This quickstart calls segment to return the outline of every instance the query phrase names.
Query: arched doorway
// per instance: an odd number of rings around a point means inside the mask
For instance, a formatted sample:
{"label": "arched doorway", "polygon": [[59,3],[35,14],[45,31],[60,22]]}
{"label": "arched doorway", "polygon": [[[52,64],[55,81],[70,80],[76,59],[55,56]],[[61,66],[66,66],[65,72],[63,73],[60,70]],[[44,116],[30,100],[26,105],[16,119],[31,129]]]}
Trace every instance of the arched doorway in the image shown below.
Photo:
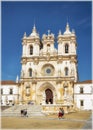
{"label": "arched doorway", "polygon": [[46,97],[46,104],[50,104],[48,103],[53,104],[53,93],[50,89],[46,89],[45,91]]}

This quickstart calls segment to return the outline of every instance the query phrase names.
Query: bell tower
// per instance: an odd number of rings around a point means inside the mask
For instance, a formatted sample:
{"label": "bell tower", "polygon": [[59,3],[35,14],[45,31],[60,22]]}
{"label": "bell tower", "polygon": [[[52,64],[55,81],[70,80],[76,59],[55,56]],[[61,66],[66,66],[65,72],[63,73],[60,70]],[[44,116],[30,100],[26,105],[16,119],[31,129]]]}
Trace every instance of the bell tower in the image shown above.
{"label": "bell tower", "polygon": [[76,39],[75,31],[73,29],[71,33],[70,28],[68,23],[67,23],[65,32],[62,34],[60,30],[58,36],[58,55],[62,55],[62,56],[64,60],[63,63],[64,61],[65,68],[65,72],[66,74],[69,73],[69,76],[74,76],[74,80],[76,83],[78,79],[77,64],[77,57],[76,50],[77,46]]}
{"label": "bell tower", "polygon": [[[25,102],[29,102],[27,101],[31,100],[35,101],[35,96],[32,96],[32,87],[31,89],[32,85],[32,81],[31,83],[32,78],[36,76],[36,64],[38,61],[39,54],[40,48],[40,38],[38,33],[37,32],[35,25],[34,25],[31,33],[28,37],[25,32],[24,35],[22,39],[22,43],[23,47],[22,54],[21,62],[22,66],[21,69],[20,84],[21,82],[20,91],[20,100],[24,101]],[[35,91],[34,89],[33,91]],[[35,90],[35,87],[34,88]]]}
{"label": "bell tower", "polygon": [[26,56],[27,57],[31,56],[29,57],[34,56],[35,56],[39,55],[40,41],[39,34],[37,33],[35,25],[34,24],[32,31],[32,33],[27,37],[25,32],[22,40],[23,50],[22,57]]}

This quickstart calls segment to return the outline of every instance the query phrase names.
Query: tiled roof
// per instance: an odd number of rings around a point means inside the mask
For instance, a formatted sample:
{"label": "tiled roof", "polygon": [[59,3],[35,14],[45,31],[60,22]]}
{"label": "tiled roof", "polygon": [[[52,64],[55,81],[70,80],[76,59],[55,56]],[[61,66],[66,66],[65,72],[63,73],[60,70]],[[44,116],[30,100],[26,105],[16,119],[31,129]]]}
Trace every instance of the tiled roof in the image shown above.
{"label": "tiled roof", "polygon": [[93,80],[84,80],[86,81],[80,81],[76,83],[78,84],[92,84],[93,82]]}
{"label": "tiled roof", "polygon": [[1,85],[16,85],[17,83],[15,81],[7,80],[5,81],[1,81]]}

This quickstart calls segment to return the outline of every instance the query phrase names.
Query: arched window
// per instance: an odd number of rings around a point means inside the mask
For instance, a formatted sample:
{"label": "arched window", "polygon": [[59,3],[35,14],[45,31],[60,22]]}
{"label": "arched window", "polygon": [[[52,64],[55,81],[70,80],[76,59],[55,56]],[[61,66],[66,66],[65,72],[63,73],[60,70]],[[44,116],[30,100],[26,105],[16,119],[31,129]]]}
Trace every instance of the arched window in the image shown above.
{"label": "arched window", "polygon": [[68,74],[68,68],[66,66],[65,71],[65,76],[69,75]]}
{"label": "arched window", "polygon": [[65,53],[68,53],[69,47],[69,45],[67,43],[65,46]]}
{"label": "arched window", "polygon": [[33,46],[31,44],[30,49],[30,55],[34,54],[33,53]]}
{"label": "arched window", "polygon": [[32,69],[29,69],[29,77],[32,77]]}

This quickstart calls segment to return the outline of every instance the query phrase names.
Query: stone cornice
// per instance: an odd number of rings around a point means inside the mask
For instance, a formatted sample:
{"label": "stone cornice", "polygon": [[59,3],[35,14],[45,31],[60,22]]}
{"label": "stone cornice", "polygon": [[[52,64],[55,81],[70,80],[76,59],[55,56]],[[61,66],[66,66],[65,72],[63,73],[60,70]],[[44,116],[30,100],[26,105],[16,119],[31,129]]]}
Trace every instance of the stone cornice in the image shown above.
{"label": "stone cornice", "polygon": [[74,81],[75,77],[74,79],[74,76],[68,77],[55,77],[47,76],[49,77],[45,76],[46,77],[42,76],[44,77],[40,77],[26,78],[22,78],[21,77],[20,82],[35,82],[48,81],[54,81],[59,82],[68,81],[72,82],[70,81]]}
{"label": "stone cornice", "polygon": [[36,43],[40,44],[40,39],[38,38],[26,38],[22,40],[22,45],[32,43]]}
{"label": "stone cornice", "polygon": [[56,62],[61,63],[63,61],[67,60],[71,60],[71,62],[73,62],[77,63],[77,56],[75,55],[63,55],[65,56],[60,55],[50,56],[52,55],[48,55],[46,56],[35,56],[27,57],[23,57],[21,58],[21,62],[22,64],[26,64],[28,62],[35,62],[33,63],[38,64],[40,60],[41,61],[49,61],[47,62],[52,61],[58,61]]}

